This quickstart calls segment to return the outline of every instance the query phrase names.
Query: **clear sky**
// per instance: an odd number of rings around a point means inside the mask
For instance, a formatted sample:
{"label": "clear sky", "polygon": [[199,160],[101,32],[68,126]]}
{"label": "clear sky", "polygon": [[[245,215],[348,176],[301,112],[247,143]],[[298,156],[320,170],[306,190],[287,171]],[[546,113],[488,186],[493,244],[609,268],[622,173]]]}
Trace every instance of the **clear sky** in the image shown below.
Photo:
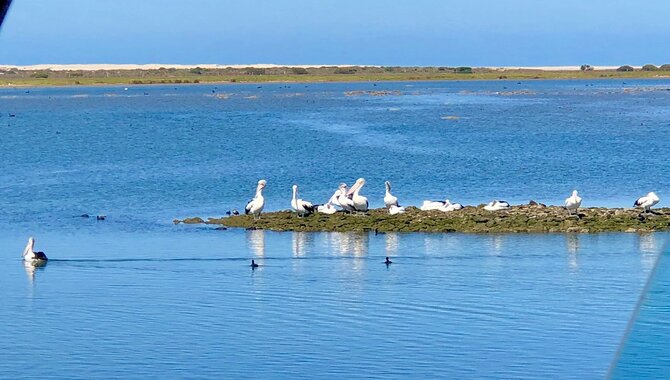
{"label": "clear sky", "polygon": [[340,64],[478,66],[590,65],[657,64],[670,63],[670,1],[568,0],[453,1],[447,0],[184,0],[14,0],[0,33],[0,64],[81,63],[174,63],[187,64],[208,63],[231,64],[273,63],[282,64]]}

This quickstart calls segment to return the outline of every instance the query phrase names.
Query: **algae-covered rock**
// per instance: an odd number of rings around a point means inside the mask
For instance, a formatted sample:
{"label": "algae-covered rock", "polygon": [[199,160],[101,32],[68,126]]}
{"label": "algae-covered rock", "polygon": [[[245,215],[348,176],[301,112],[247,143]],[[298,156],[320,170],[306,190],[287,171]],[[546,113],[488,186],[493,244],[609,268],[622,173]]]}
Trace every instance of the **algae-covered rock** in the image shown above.
{"label": "algae-covered rock", "polygon": [[448,212],[434,211],[421,211],[414,207],[408,207],[404,214],[391,215],[384,209],[374,209],[365,214],[347,214],[339,212],[332,215],[314,214],[300,219],[293,212],[283,211],[264,213],[259,220],[254,220],[252,216],[243,215],[220,218],[210,218],[206,221],[200,218],[188,218],[181,221],[186,224],[203,223],[228,227],[282,231],[374,231],[378,233],[389,232],[446,232],[491,233],[520,232],[575,232],[579,233],[639,231],[670,231],[670,209],[656,209],[653,214],[644,214],[638,209],[582,208],[579,213],[571,215],[562,207],[550,206],[546,207],[523,205],[500,211],[488,211],[478,207],[466,207],[461,210]]}

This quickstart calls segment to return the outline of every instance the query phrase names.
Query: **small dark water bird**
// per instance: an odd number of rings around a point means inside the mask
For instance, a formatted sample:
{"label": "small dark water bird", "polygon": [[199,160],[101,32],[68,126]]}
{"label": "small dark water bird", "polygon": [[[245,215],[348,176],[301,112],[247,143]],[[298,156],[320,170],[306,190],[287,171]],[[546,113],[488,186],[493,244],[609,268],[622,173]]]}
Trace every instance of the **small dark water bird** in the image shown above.
{"label": "small dark water bird", "polygon": [[386,256],[384,264],[389,265],[393,263],[388,256],[387,258]]}
{"label": "small dark water bird", "polygon": [[252,258],[251,263],[250,267],[253,269],[251,270],[253,270],[259,267],[259,266]]}
{"label": "small dark water bird", "polygon": [[104,221],[106,218],[106,216],[104,215],[97,215],[96,218],[96,220],[100,221]]}
{"label": "small dark water bird", "polygon": [[236,216],[240,215],[239,211],[237,209],[233,209],[232,211],[232,215]]}

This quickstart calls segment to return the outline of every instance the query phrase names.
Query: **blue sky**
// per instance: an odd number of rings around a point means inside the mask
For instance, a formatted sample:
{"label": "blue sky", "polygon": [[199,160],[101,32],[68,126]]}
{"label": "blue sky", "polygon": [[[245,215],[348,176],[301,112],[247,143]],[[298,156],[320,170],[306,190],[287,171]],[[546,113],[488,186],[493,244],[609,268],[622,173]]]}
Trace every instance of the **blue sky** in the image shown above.
{"label": "blue sky", "polygon": [[656,64],[670,63],[670,1],[647,0],[642,3],[613,0],[508,1],[370,0],[262,0],[255,1],[209,0],[174,1],[161,0],[15,0],[0,33],[0,64],[79,63],[209,63],[232,64],[270,63],[287,64],[340,64],[482,66],[578,65],[584,63],[595,65]]}

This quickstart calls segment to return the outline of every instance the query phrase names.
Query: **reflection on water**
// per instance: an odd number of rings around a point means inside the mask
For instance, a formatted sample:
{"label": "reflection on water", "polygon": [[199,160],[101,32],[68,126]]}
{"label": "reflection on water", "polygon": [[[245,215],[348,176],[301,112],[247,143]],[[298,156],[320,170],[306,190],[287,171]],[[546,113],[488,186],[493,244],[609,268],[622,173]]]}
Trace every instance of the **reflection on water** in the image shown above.
{"label": "reflection on water", "polygon": [[566,234],[566,247],[568,255],[568,259],[569,267],[573,269],[579,269],[578,257],[578,253],[580,248],[580,234]]}
{"label": "reflection on water", "polygon": [[346,233],[337,232],[329,233],[330,244],[333,252],[341,256],[349,257],[353,257],[349,268],[349,263],[346,264],[345,270],[352,270],[356,273],[361,273],[365,265],[365,259],[368,253],[369,245],[369,233],[354,233],[350,232]]}
{"label": "reflection on water", "polygon": [[500,256],[503,249],[504,235],[492,235],[489,239],[491,249],[490,250],[491,254],[495,255],[496,256]]}
{"label": "reflection on water", "polygon": [[387,257],[397,256],[398,252],[399,242],[399,234],[395,232],[385,234],[385,252]]}
{"label": "reflection on water", "polygon": [[246,230],[247,245],[252,251],[255,257],[260,258],[265,257],[265,230]]}
{"label": "reflection on water", "polygon": [[329,233],[330,243],[334,250],[342,256],[351,256],[359,258],[367,255],[369,246],[369,233],[354,233],[350,232],[346,233],[337,232]]}
{"label": "reflection on water", "polygon": [[313,245],[314,241],[314,234],[306,232],[292,232],[292,252],[294,257],[302,257],[306,256],[307,252],[309,251],[309,247]]}
{"label": "reflection on water", "polygon": [[27,262],[28,261],[23,261],[24,268],[27,276],[31,284],[33,284],[35,280],[35,277],[36,271],[41,270],[45,267],[46,267],[47,263],[46,261],[39,261],[35,263]]}
{"label": "reflection on water", "polygon": [[657,240],[657,234],[653,233],[644,233],[638,235],[638,246],[640,254],[641,263],[644,268],[648,270],[652,268],[655,264],[656,260],[659,255],[661,248]]}

